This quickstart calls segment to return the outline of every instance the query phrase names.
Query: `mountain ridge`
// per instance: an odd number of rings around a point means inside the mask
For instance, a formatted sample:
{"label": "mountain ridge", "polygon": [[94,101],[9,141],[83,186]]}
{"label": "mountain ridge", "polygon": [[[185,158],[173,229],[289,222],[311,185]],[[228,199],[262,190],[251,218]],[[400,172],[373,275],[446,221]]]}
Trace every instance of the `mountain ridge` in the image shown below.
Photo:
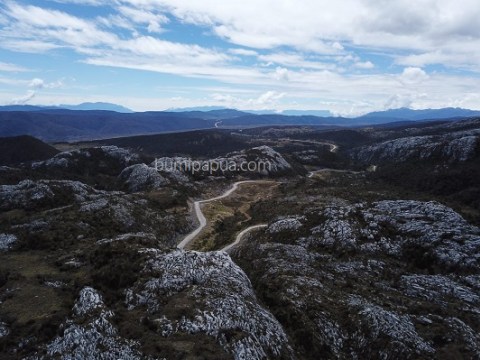
{"label": "mountain ridge", "polygon": [[[480,111],[456,108],[433,109],[423,110],[397,109],[373,113],[355,118],[337,117],[321,117],[310,115],[297,116],[276,114],[257,115],[233,109],[220,109],[205,111],[172,112],[162,111],[134,112],[130,113],[107,110],[75,110],[54,107],[50,108],[39,108],[32,106],[0,107],[0,136],[30,135],[45,141],[67,141],[90,140],[115,137],[141,135],[213,128],[243,128],[279,125],[277,126],[295,125],[357,127],[362,126],[377,126],[392,123],[400,124],[411,121],[424,121],[457,119],[480,115]],[[87,104],[84,109],[95,105]],[[17,109],[12,111],[7,109]]]}
{"label": "mountain ridge", "polygon": [[57,106],[25,105],[6,105],[0,106],[0,112],[5,111],[33,111],[58,110],[71,110],[84,111],[97,110],[112,111],[122,113],[133,113],[134,111],[121,105],[111,103],[103,102],[85,102],[76,105],[66,104],[61,104]]}

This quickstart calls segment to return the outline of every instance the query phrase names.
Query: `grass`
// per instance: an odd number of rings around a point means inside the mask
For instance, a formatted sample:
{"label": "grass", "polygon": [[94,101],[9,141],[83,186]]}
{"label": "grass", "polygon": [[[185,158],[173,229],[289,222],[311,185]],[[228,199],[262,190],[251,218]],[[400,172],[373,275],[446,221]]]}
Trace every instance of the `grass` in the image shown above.
{"label": "grass", "polygon": [[227,198],[204,204],[201,209],[207,220],[207,225],[196,240],[192,243],[191,248],[197,250],[206,251],[217,250],[234,241],[237,233],[243,229],[252,218],[250,211],[252,203],[267,199],[273,196],[277,188],[277,183],[269,181],[270,182],[252,183],[241,184],[238,189]]}
{"label": "grass", "polygon": [[59,275],[59,272],[57,268],[51,265],[46,261],[48,256],[46,253],[35,251],[28,252],[15,252],[3,254],[0,269],[4,271],[6,270],[14,272],[20,276],[29,279],[33,279],[38,276],[45,275],[52,276]]}
{"label": "grass", "polygon": [[22,326],[30,322],[45,319],[54,314],[65,309],[64,298],[58,294],[58,290],[39,284],[22,282],[12,283],[14,290],[10,297],[1,304],[0,311],[5,314],[16,319],[17,325]]}

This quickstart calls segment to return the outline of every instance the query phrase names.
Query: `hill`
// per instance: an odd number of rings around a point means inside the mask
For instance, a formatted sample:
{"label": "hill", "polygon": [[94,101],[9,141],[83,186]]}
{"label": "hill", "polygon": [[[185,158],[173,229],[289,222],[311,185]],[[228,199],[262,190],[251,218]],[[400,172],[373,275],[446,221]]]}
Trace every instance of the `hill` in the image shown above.
{"label": "hill", "polygon": [[214,127],[214,121],[186,117],[173,113],[157,112],[134,113],[130,114],[107,111],[80,111],[51,109],[38,112],[0,112],[0,136],[32,135],[45,141],[63,141],[86,140],[119,136],[135,135],[209,128]]}
{"label": "hill", "polygon": [[59,151],[53,147],[33,137],[24,135],[24,136],[9,137],[5,138],[0,138],[0,165],[14,165],[22,162],[44,160],[56,155]]}
{"label": "hill", "polygon": [[309,115],[291,116],[276,114],[257,115],[230,109],[216,109],[208,111],[168,112],[143,112],[127,113],[125,108],[119,108],[115,105],[98,103],[94,104],[79,104],[79,108],[86,109],[104,106],[117,111],[97,110],[73,110],[57,108],[40,108],[29,106],[4,107],[0,114],[0,136],[7,136],[30,135],[45,141],[74,141],[91,140],[124,136],[130,136],[215,128],[246,128],[266,126],[305,126],[354,127],[384,125],[390,123],[398,125],[407,125],[412,121],[430,121],[441,119],[448,121],[469,117],[479,112],[471,110],[451,108],[432,110],[421,110],[399,109],[368,114],[357,118],[333,117],[322,117]]}
{"label": "hill", "polygon": [[120,105],[110,103],[100,102],[87,102],[76,105],[60,105],[57,107],[72,110],[96,110],[113,111],[123,113],[132,113],[132,110]]}
{"label": "hill", "polygon": [[222,155],[226,153],[235,151],[242,150],[248,147],[248,141],[241,137],[233,135],[229,132],[225,130],[215,130],[202,130],[187,132],[163,134],[149,135],[107,139],[101,140],[100,143],[106,145],[113,145],[121,147],[129,148],[142,153],[153,156],[170,156],[188,154],[195,156],[208,157]]}
{"label": "hill", "polygon": [[58,106],[54,106],[16,105],[10,105],[0,106],[0,111],[41,111],[51,109],[84,110],[96,110],[113,111],[123,113],[132,113],[132,110],[120,105],[110,103],[100,102],[88,102],[75,105],[71,105],[63,104]]}
{"label": "hill", "polygon": [[394,118],[406,120],[415,120],[413,121],[432,119],[446,119],[478,116],[480,115],[480,111],[460,108],[450,108],[416,110],[405,108],[392,109],[384,111],[372,112],[358,118],[360,119],[364,118],[368,119],[375,118]]}

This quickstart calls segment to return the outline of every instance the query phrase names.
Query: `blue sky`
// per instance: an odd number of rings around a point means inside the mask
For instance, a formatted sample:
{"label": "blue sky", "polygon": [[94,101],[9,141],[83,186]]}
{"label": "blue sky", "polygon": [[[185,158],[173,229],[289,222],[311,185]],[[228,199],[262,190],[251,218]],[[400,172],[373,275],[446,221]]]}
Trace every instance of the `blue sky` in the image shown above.
{"label": "blue sky", "polygon": [[139,111],[195,106],[220,106],[244,109],[326,109],[340,115],[356,115],[371,111],[398,107],[435,108],[450,106],[480,109],[480,25],[480,2],[471,0],[419,0],[415,2],[400,0],[339,0],[335,2],[322,0],[244,0],[240,1],[184,0],[58,0],[17,1],[5,0],[0,6],[0,104],[34,104],[51,105],[98,101],[118,103]]}

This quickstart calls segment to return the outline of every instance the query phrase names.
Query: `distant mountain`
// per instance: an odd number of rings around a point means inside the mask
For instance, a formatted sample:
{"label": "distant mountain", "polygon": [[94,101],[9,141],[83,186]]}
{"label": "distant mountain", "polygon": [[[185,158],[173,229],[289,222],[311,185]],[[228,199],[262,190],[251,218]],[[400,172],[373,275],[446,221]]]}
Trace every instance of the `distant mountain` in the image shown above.
{"label": "distant mountain", "polygon": [[327,117],[331,117],[335,114],[332,113],[328,110],[284,110],[280,113],[283,115],[294,116],[310,116]]}
{"label": "distant mountain", "polygon": [[214,106],[204,106],[202,107],[176,108],[169,109],[165,111],[170,112],[191,112],[196,113],[200,112],[213,114],[212,113],[222,114],[222,113],[231,115],[237,113],[237,115],[255,114],[256,115],[275,115],[298,116],[307,116],[330,117],[334,115],[328,110],[285,110],[281,111],[271,110],[242,110],[226,108]]}
{"label": "distant mountain", "polygon": [[197,106],[199,107],[195,107],[175,108],[170,108],[164,111],[169,112],[198,112],[196,111],[202,112],[206,112],[216,110],[225,110],[225,108],[224,107],[214,106]]}
{"label": "distant mountain", "polygon": [[96,110],[113,111],[123,113],[133,113],[132,110],[120,105],[110,103],[100,102],[96,102],[94,103],[90,102],[86,102],[76,105],[59,105],[58,108],[73,110]]}
{"label": "distant mountain", "polygon": [[281,112],[274,110],[245,110],[243,111],[249,114],[262,115],[281,115]]}
{"label": "distant mountain", "polygon": [[249,113],[240,111],[233,109],[217,109],[219,110],[199,111],[175,112],[175,114],[181,114],[182,116],[189,117],[205,119],[221,120],[224,119],[236,118],[242,116],[250,115]]}
{"label": "distant mountain", "polygon": [[[18,111],[18,107],[3,107],[17,111],[8,110],[0,111],[0,136],[7,136],[30,135],[46,141],[74,141],[99,139],[115,137],[128,136],[213,128],[243,128],[265,126],[305,125],[316,126],[341,126],[348,127],[373,126],[381,124],[396,123],[397,127],[412,121],[440,119],[456,119],[480,115],[480,111],[450,108],[434,110],[421,110],[399,109],[372,113],[356,118],[332,117],[323,117],[308,115],[302,115],[296,116],[276,114],[257,115],[230,109],[221,109],[205,111],[171,112],[154,112],[124,113],[115,111],[99,110],[71,110],[60,108],[37,108],[29,106],[22,107],[22,111]],[[97,105],[84,105],[84,109]]]}
{"label": "distant mountain", "polygon": [[322,125],[345,126],[360,126],[377,124],[393,121],[397,121],[402,119],[388,119],[388,121],[384,118],[378,117],[346,118],[340,117],[322,117],[305,115],[299,116],[291,116],[275,114],[265,114],[263,115],[249,114],[247,115],[233,118],[223,119],[221,123],[221,127],[239,127],[244,126],[249,127],[256,126],[279,125],[311,125],[315,126]]}
{"label": "distant mountain", "polygon": [[1,112],[14,111],[38,111],[47,109],[47,107],[38,106],[26,105],[7,105],[3,106],[0,106],[0,110]]}
{"label": "distant mountain", "polygon": [[104,139],[98,142],[104,145],[113,145],[132,149],[140,153],[158,157],[180,155],[187,155],[199,157],[209,157],[222,155],[229,152],[245,149],[249,147],[248,140],[239,136],[232,135],[230,131],[224,130],[211,129],[209,130],[201,130],[178,133],[160,134],[127,137],[108,139]]}
{"label": "distant mountain", "polygon": [[32,111],[0,112],[0,136],[30,135],[46,141],[66,141],[89,140],[104,138],[181,131],[199,129],[213,128],[216,121],[185,117],[176,113],[155,112],[133,113],[121,113],[110,111],[79,111],[60,109],[48,109],[40,111]]}
{"label": "distant mountain", "polygon": [[252,114],[261,115],[274,115],[297,116],[307,116],[328,117],[332,117],[335,115],[328,110],[285,110],[281,111],[271,110],[244,110],[244,112]]}
{"label": "distant mountain", "polygon": [[457,118],[479,116],[480,112],[479,110],[472,110],[460,108],[453,108],[432,109],[412,110],[414,109],[404,108],[392,109],[384,111],[372,112],[358,118],[356,119],[369,118],[380,118],[391,119],[393,118],[405,120],[417,120],[440,119]]}
{"label": "distant mountain", "polygon": [[57,149],[33,137],[24,135],[20,136],[0,138],[0,165],[14,165],[23,162],[45,160],[59,153]]}
{"label": "distant mountain", "polygon": [[82,110],[86,111],[91,110],[96,110],[113,111],[121,113],[132,113],[133,111],[127,108],[120,105],[110,103],[98,102],[92,103],[88,102],[75,105],[68,105],[64,104],[56,106],[45,106],[23,105],[10,105],[0,106],[0,111],[41,111],[58,109],[77,110]]}

